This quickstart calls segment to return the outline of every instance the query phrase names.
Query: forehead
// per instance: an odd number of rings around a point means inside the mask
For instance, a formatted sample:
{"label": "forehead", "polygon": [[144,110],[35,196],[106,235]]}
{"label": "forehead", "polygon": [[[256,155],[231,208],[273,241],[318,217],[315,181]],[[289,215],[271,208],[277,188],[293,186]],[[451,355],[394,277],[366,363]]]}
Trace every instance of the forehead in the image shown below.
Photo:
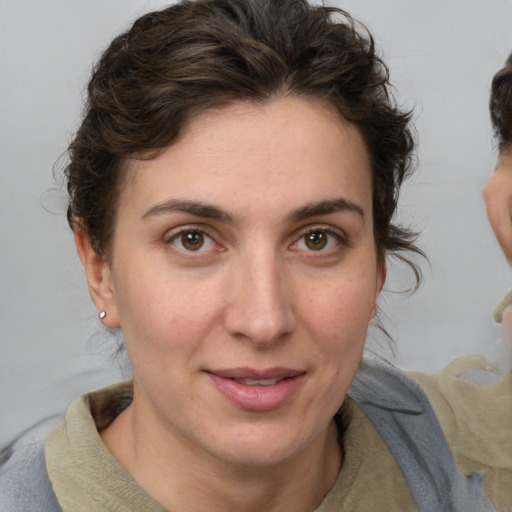
{"label": "forehead", "polygon": [[293,207],[297,203],[342,196],[358,201],[365,210],[371,206],[371,173],[368,153],[361,134],[355,126],[342,119],[330,106],[317,100],[306,98],[277,98],[262,104],[245,102],[234,103],[218,109],[210,110],[195,117],[186,125],[179,140],[156,158],[149,160],[129,160],[125,168],[126,174],[120,203],[127,200],[138,205],[153,203],[171,198],[207,200],[211,203],[242,208],[255,202]]}

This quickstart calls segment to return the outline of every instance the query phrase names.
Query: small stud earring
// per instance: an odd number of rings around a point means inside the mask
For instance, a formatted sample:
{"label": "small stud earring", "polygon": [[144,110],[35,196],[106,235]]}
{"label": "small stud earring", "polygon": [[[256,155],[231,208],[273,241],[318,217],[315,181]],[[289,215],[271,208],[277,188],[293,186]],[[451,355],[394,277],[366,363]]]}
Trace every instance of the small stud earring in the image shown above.
{"label": "small stud earring", "polygon": [[98,315],[99,319],[102,320],[106,317],[107,313],[105,311],[101,311]]}

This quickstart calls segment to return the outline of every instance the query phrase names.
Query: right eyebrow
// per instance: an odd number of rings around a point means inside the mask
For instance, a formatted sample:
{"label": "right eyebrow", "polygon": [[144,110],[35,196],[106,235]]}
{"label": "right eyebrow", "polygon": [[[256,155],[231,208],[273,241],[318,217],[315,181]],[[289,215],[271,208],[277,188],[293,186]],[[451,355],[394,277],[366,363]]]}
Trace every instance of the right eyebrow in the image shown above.
{"label": "right eyebrow", "polygon": [[207,218],[229,223],[233,223],[234,221],[233,217],[225,211],[213,205],[197,201],[172,199],[155,205],[143,214],[141,218],[143,220],[152,217],[166,214],[174,212],[181,212],[190,214],[199,217]]}
{"label": "right eyebrow", "polygon": [[338,212],[346,212],[353,213],[360,217],[363,222],[365,221],[365,213],[362,207],[350,200],[341,197],[333,199],[310,203],[296,209],[291,212],[288,217],[292,222],[298,222],[306,219],[310,217],[327,215]]}

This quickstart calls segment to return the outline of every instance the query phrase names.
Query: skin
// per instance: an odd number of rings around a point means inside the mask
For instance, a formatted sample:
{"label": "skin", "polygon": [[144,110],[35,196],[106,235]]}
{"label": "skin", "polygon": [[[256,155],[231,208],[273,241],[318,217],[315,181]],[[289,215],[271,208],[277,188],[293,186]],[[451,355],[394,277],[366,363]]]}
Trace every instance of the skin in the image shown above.
{"label": "skin", "polygon": [[496,170],[487,182],[484,188],[483,193],[486,204],[487,213],[491,226],[507,260],[512,264],[512,147],[501,152]]}
{"label": "skin", "polygon": [[[263,104],[239,103],[200,115],[189,123],[180,140],[154,160],[126,162],[126,176],[120,195],[110,263],[94,252],[78,224],[75,232],[78,251],[85,268],[91,295],[99,312],[106,311],[105,325],[122,328],[133,369],[134,401],[101,435],[107,446],[147,492],[165,508],[175,511],[203,511],[206,503],[211,511],[314,511],[335,482],[342,462],[333,416],[339,408],[359,366],[369,322],[375,314],[375,304],[385,278],[385,271],[376,254],[372,215],[372,182],[368,153],[359,131],[336,115],[327,105],[311,99],[277,98]],[[261,371],[283,367],[300,373],[292,393],[282,402],[260,410],[236,403],[222,392],[212,375],[233,367]],[[204,239],[198,251],[188,250],[182,243],[200,232]]]}

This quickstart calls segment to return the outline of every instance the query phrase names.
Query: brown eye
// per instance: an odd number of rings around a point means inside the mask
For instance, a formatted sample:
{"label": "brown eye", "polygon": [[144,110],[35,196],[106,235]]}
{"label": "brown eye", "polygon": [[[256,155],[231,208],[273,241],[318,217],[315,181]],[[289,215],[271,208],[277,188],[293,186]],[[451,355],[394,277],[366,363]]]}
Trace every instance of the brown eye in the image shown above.
{"label": "brown eye", "polygon": [[213,238],[204,231],[192,227],[191,229],[184,228],[168,236],[166,242],[175,248],[180,253],[188,254],[189,256],[193,253],[197,253],[198,255],[214,251],[218,252],[222,250],[222,247],[218,246]]}
{"label": "brown eye", "polygon": [[314,228],[303,233],[293,245],[293,249],[296,250],[313,253],[313,252],[330,254],[338,248],[346,244],[343,236],[332,229]]}
{"label": "brown eye", "polygon": [[326,232],[320,231],[315,231],[304,235],[304,240],[306,245],[310,250],[317,251],[324,249],[327,245],[328,241],[328,236]]}
{"label": "brown eye", "polygon": [[197,251],[203,247],[205,240],[204,234],[200,232],[186,232],[181,234],[181,243],[184,249],[188,251]]}

